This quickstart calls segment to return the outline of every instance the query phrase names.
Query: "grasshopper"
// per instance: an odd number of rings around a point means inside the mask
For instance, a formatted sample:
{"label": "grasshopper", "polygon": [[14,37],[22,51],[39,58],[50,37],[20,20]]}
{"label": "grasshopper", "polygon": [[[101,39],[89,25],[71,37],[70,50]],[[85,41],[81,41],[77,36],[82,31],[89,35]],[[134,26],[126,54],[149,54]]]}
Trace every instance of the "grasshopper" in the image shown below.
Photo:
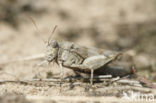
{"label": "grasshopper", "polygon": [[[88,47],[81,46],[72,42],[64,41],[53,40],[49,39],[46,44],[46,49],[45,58],[48,63],[50,63],[54,61],[58,64],[61,70],[60,75],[62,81],[63,75],[63,67],[66,67],[74,70],[85,71],[89,71],[91,72],[90,81],[91,85],[93,84],[93,80],[94,70],[98,69],[108,64],[117,59],[120,54],[121,56],[121,53],[107,50],[101,49],[96,48]],[[54,32],[56,27],[55,27],[53,31]]]}
{"label": "grasshopper", "polygon": [[[102,49],[86,47],[78,45],[72,42],[64,41],[53,40],[51,39],[55,30],[58,27],[56,26],[55,26],[47,42],[46,42],[42,39],[46,44],[45,61],[44,61],[38,65],[41,65],[48,62],[49,63],[53,62],[54,61],[58,64],[61,70],[60,74],[61,80],[62,82],[63,74],[63,66],[77,71],[81,71],[86,72],[90,71],[91,72],[90,81],[91,85],[93,84],[93,80],[94,70],[99,69],[105,66],[118,58],[122,53],[106,50]],[[38,28],[35,22],[32,17],[28,16],[30,20],[31,20],[35,27],[38,32]],[[113,68],[112,70],[114,70]],[[106,71],[108,71],[107,69]]]}

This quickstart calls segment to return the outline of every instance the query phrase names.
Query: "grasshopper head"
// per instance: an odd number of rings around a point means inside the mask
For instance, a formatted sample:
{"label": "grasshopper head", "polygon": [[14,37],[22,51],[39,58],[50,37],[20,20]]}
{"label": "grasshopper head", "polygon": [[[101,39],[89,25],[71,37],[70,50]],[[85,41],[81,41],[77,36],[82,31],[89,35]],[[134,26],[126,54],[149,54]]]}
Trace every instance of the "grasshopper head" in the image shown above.
{"label": "grasshopper head", "polygon": [[56,60],[57,54],[58,56],[58,51],[59,47],[58,42],[56,40],[52,40],[48,42],[47,41],[46,48],[47,48],[46,51],[46,59],[48,62],[52,62],[55,58]]}

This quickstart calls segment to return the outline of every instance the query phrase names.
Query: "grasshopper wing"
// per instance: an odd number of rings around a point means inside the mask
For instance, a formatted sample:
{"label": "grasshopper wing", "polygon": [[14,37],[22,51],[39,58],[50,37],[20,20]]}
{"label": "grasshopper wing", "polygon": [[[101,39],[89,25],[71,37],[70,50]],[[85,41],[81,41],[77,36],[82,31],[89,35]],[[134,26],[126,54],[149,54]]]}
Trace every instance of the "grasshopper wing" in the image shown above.
{"label": "grasshopper wing", "polygon": [[93,56],[103,55],[107,57],[108,58],[110,59],[108,60],[114,60],[122,54],[123,53],[117,52],[116,52],[108,50],[101,49],[95,48],[86,47],[77,45],[78,44],[74,44],[71,50],[71,52],[74,52],[80,56],[85,59]]}

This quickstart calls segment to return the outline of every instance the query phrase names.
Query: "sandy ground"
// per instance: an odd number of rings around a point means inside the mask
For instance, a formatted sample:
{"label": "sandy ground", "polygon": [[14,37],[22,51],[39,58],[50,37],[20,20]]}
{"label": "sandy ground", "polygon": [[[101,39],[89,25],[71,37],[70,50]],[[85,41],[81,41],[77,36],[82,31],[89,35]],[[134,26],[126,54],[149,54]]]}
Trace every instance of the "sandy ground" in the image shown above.
{"label": "sandy ground", "polygon": [[[35,60],[21,61],[10,63],[9,61],[35,56],[43,54],[46,48],[43,40],[47,40],[55,25],[59,25],[58,26],[53,39],[66,40],[85,46],[90,46],[117,51],[126,51],[121,61],[129,65],[134,65],[137,69],[138,74],[145,77],[154,82],[156,81],[156,61],[155,55],[156,27],[155,0],[125,0],[127,1],[119,0],[77,0],[73,1],[69,0],[44,0],[46,1],[38,0],[14,0],[14,2],[10,2],[9,0],[2,0],[0,2],[0,80],[31,80],[35,78],[40,78],[45,79],[53,77],[59,77],[59,67],[55,64],[45,65],[38,67],[37,64],[38,64],[45,59],[43,58]],[[131,88],[127,85],[100,83],[95,83],[94,87],[91,90],[89,84],[82,81],[76,81],[75,84],[67,83],[62,84],[62,91],[60,91],[59,83],[44,82],[40,82],[28,83],[29,84],[21,83],[0,83],[0,95],[3,96],[0,100],[6,103],[10,103],[5,98],[3,101],[3,97],[11,97],[10,94],[15,96],[11,99],[16,101],[17,103],[22,97],[23,103],[42,103],[46,101],[50,103],[57,102],[76,102],[80,103],[89,102],[113,102],[111,103],[126,102],[120,98],[122,98],[123,91],[127,91],[131,90],[143,93],[150,93],[156,96],[156,91],[148,88],[138,91],[138,89]],[[64,77],[76,74],[71,70],[64,67],[65,74]],[[38,27],[37,31],[28,16],[33,17]],[[1,64],[5,62],[9,62],[5,64]],[[148,100],[143,102],[149,102]]]}

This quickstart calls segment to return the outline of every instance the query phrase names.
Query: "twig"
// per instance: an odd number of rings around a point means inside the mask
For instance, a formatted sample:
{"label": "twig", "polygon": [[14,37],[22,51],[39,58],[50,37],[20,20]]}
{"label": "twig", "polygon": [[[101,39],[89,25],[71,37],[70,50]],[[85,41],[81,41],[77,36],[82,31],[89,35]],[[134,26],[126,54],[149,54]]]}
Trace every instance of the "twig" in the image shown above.
{"label": "twig", "polygon": [[[35,100],[42,101],[61,101],[76,102],[105,102],[103,101],[108,102],[115,102],[121,100],[119,101],[125,102],[125,100],[119,99],[121,98],[113,97],[92,97],[78,96],[52,96],[48,97],[42,96],[26,96],[27,99],[33,101],[33,100],[37,101]],[[131,101],[126,101],[128,103],[129,102]]]}
{"label": "twig", "polygon": [[97,87],[97,91],[111,91],[118,90],[123,91],[132,90],[141,92],[146,93],[151,93],[151,92],[155,95],[156,94],[156,90],[150,89],[152,88],[139,87],[128,85],[126,85],[122,86],[124,85],[120,85],[118,86],[110,86],[103,88],[104,87],[98,88]]}
{"label": "twig", "polygon": [[138,79],[140,83],[146,87],[150,87],[151,88],[156,89],[156,85],[144,77],[139,77]]}
{"label": "twig", "polygon": [[[93,79],[111,79],[112,77],[112,75],[97,75],[99,76],[94,76]],[[83,77],[71,77],[73,78],[69,77],[65,78],[66,79],[90,79],[90,77],[89,76],[85,76]]]}
{"label": "twig", "polygon": [[[60,78],[50,78],[50,79],[30,79],[30,80],[0,80],[0,83],[6,83],[6,82],[36,82],[36,81],[40,81],[40,82],[60,82]],[[107,79],[113,77],[111,75],[101,75],[101,76],[94,76],[94,79]],[[78,79],[77,77],[72,77],[72,78],[65,78],[65,79],[63,79],[64,82],[70,82],[71,81],[71,79],[75,79],[75,80]],[[85,77],[85,79],[89,79],[89,77]],[[81,77],[81,79],[83,78]],[[79,78],[80,79],[80,78]],[[84,79],[84,78],[83,79]]]}
{"label": "twig", "polygon": [[[0,80],[0,84],[11,82],[16,83],[26,83],[27,84],[34,83],[38,82],[36,83],[50,82],[48,83],[52,82],[59,83],[60,81],[60,79],[56,78],[52,78],[50,79],[37,79],[23,80]],[[129,79],[125,80],[119,80],[115,82],[122,84],[126,84],[129,85],[142,87],[142,84],[141,86],[140,82],[132,80],[127,80]],[[111,79],[108,79],[112,76],[109,75],[105,75],[107,76],[96,76],[95,75],[94,80],[95,78],[100,80],[103,81],[111,82]],[[75,78],[68,78],[62,79],[64,80],[62,81],[67,83],[71,82],[72,81],[70,80],[75,81],[79,78],[73,77]],[[89,79],[89,77],[84,78],[87,79]]]}
{"label": "twig", "polygon": [[132,80],[126,79],[123,79],[116,81],[118,83],[128,85],[140,87],[142,87],[142,86],[139,81]]}
{"label": "twig", "polygon": [[[22,83],[29,84],[33,84],[40,83],[38,84],[43,83],[51,83],[47,85],[55,85],[53,84],[58,85],[56,84],[60,82],[60,78],[51,78],[49,79],[38,79],[22,80],[0,80],[0,84],[9,83],[9,82],[16,83]],[[122,78],[118,79],[115,81],[113,81],[114,82],[124,85],[134,86],[135,87],[144,87],[139,81],[127,79],[120,79]],[[82,77],[71,77],[69,78],[65,78],[64,77],[63,82],[67,83],[65,84],[72,82],[70,81],[75,81],[75,83],[72,84],[74,85],[79,85],[82,83],[77,83],[76,81],[79,79],[88,79],[89,81],[90,77],[84,77],[86,78]],[[94,76],[94,79],[99,79],[101,81],[112,82],[112,75],[111,77],[111,75],[102,75],[100,76]]]}

